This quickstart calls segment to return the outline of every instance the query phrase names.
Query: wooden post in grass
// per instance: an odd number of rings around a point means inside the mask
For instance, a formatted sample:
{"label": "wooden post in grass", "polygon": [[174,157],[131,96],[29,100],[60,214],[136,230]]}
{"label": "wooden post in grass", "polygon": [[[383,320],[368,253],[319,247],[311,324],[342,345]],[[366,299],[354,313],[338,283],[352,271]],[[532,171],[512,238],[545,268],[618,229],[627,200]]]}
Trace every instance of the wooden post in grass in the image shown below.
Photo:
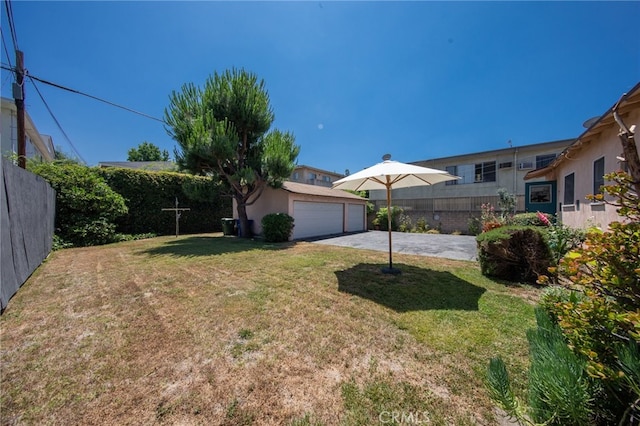
{"label": "wooden post in grass", "polygon": [[179,233],[179,220],[183,211],[188,211],[191,209],[189,208],[180,208],[178,207],[179,203],[177,197],[175,199],[175,207],[173,208],[163,208],[162,211],[175,211],[175,215],[176,237],[178,237]]}

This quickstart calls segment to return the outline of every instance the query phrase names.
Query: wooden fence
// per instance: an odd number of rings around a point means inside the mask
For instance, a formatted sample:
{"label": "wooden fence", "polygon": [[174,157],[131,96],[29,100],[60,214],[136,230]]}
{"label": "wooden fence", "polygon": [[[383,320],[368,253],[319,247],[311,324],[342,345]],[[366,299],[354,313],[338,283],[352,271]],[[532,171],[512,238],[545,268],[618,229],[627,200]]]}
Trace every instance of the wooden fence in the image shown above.
{"label": "wooden fence", "polygon": [[2,180],[0,214],[1,227],[0,232],[1,239],[0,244],[0,305],[2,312],[7,305],[8,301],[49,254],[51,250],[54,231],[55,209],[55,192],[44,179],[14,165],[8,159],[2,158],[1,170]]}

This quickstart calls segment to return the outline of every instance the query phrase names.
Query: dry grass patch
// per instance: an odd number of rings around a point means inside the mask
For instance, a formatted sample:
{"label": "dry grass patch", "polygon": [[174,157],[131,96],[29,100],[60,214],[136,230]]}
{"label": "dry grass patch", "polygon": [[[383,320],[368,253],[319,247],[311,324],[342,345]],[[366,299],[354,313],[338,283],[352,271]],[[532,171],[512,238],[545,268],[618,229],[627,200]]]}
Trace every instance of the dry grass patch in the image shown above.
{"label": "dry grass patch", "polygon": [[385,258],[380,253],[306,243],[274,245],[213,235],[158,238],[97,247],[58,251],[42,265],[13,299],[0,320],[2,377],[1,414],[3,424],[154,424],[366,425],[378,423],[382,412],[428,413],[430,424],[492,424],[497,420],[481,381],[488,358],[498,353],[509,360],[517,382],[523,382],[527,359],[525,329],[534,323],[532,305],[538,293],[529,287],[505,287],[481,276],[475,263],[401,255],[394,257],[403,274],[397,277],[380,274]]}

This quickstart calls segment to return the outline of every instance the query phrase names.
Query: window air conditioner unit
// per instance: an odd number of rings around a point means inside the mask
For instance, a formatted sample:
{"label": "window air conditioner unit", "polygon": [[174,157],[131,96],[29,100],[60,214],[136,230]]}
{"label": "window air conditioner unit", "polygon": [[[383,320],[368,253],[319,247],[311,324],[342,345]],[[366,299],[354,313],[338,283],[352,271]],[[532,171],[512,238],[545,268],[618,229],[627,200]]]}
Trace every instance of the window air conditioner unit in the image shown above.
{"label": "window air conditioner unit", "polygon": [[520,162],[518,166],[519,170],[533,169],[533,162]]}

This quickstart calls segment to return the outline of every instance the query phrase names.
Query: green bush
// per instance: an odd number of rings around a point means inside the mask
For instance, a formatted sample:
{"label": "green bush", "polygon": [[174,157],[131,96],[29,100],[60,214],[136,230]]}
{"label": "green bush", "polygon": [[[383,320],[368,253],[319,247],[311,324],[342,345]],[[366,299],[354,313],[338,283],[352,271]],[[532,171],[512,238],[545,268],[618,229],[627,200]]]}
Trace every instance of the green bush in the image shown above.
{"label": "green bush", "polygon": [[[537,213],[520,213],[513,216],[509,221],[510,224],[516,226],[546,226],[546,224],[542,221]],[[540,213],[543,215],[551,222],[555,221],[552,215],[545,213]]]}
{"label": "green bush", "polygon": [[468,231],[470,235],[479,235],[482,231],[482,222],[480,218],[478,217],[470,217],[468,220]]}
{"label": "green bush", "polygon": [[528,409],[524,408],[513,394],[504,362],[498,357],[491,360],[488,372],[487,383],[491,397],[511,416],[524,423],[530,417],[536,424],[557,425],[588,425],[595,424],[597,397],[602,391],[600,384],[588,376],[585,369],[586,361],[574,353],[568,346],[560,328],[542,308],[536,308],[537,327],[528,331],[527,336],[531,361],[529,369],[528,396]]}
{"label": "green bush", "polygon": [[410,217],[408,216],[403,213],[399,215],[399,231],[402,232],[408,233],[413,231],[414,227],[413,228],[413,223]]}
{"label": "green bush", "polygon": [[182,212],[179,224],[181,233],[200,233],[221,231],[221,218],[231,216],[231,198],[222,196],[222,186],[206,177],[170,172],[158,172],[116,168],[100,169],[100,173],[111,187],[125,198],[129,213],[116,220],[117,232],[128,234],[145,234],[170,235],[175,233],[175,213],[171,211],[162,211],[163,208],[173,208],[177,197],[180,206],[191,210]]}
{"label": "green bush", "polygon": [[478,256],[482,274],[514,282],[524,282],[535,283],[540,275],[544,274],[551,265],[552,258],[543,233],[535,227],[525,227],[508,226],[497,228],[481,234],[476,237],[478,248]]}
{"label": "green bush", "polygon": [[284,213],[271,213],[273,214],[268,214],[263,217],[261,222],[263,234],[266,241],[271,242],[284,242],[289,240],[294,226],[294,218]]}
{"label": "green bush", "polygon": [[58,238],[57,246],[63,247],[69,243],[78,246],[85,246],[103,244],[112,242],[116,231],[115,221],[127,213],[127,207],[122,196],[111,189],[96,169],[69,162],[60,162],[31,164],[30,170],[47,180],[56,191],[56,214],[55,225]]}
{"label": "green bush", "polygon": [[[376,214],[376,219],[379,224],[381,230],[388,231],[388,224],[387,207],[381,207]],[[396,206],[391,206],[391,231],[399,231],[399,218],[403,211],[402,209]]]}
{"label": "green bush", "polygon": [[586,240],[586,232],[581,229],[575,229],[562,224],[563,223],[556,223],[546,228],[547,230],[547,242],[554,261],[554,265],[557,265],[564,255],[575,248],[580,246]]}
{"label": "green bush", "polygon": [[419,217],[421,218],[417,219],[415,228],[415,232],[420,233],[425,233],[429,230],[429,226],[427,222],[425,217]]}

